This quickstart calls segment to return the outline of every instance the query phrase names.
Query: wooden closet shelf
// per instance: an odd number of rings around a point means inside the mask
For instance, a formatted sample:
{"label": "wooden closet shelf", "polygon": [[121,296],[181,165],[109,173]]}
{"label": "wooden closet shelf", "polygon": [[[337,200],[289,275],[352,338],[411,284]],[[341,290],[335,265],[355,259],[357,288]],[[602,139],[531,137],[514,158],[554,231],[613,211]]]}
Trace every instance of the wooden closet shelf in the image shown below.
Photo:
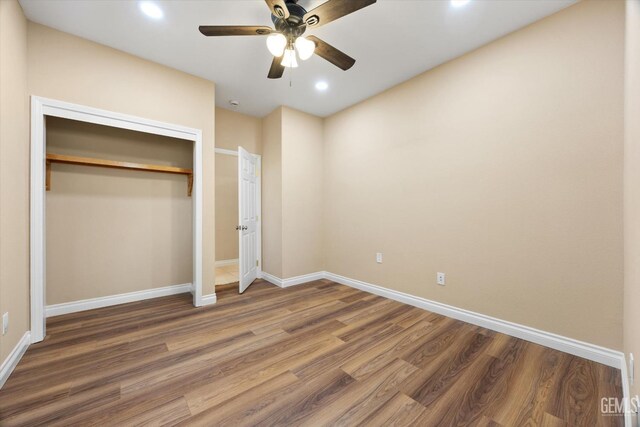
{"label": "wooden closet shelf", "polygon": [[61,163],[90,166],[146,171],[164,173],[180,174],[187,175],[188,179],[188,196],[191,196],[193,184],[193,170],[191,169],[169,166],[145,164],[128,162],[72,156],[55,154],[46,154],[46,190],[50,191],[51,173],[51,163]]}

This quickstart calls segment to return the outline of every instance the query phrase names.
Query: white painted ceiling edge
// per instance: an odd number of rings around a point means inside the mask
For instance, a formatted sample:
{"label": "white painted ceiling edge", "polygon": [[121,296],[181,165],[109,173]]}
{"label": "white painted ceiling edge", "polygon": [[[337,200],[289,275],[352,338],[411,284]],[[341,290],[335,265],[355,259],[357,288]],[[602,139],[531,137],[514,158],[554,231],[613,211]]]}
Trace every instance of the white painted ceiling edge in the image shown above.
{"label": "white painted ceiling edge", "polygon": [[[298,69],[287,69],[282,80],[269,80],[266,76],[272,59],[266,47],[265,37],[203,37],[198,30],[199,25],[271,25],[269,10],[263,0],[210,0],[154,1],[164,12],[163,18],[154,20],[140,12],[139,1],[65,0],[19,0],[29,20],[216,82],[216,102],[219,107],[232,109],[228,100],[239,100],[240,106],[235,111],[260,117],[283,105],[323,117],[333,114],[450,60],[572,5],[578,0],[473,0],[463,7],[453,7],[449,0],[380,0],[375,4],[324,26],[306,33],[318,36],[356,59],[355,67],[345,72],[316,56],[301,63]],[[299,4],[310,10],[324,1],[318,0],[300,0]],[[315,88],[317,81],[326,81],[330,87],[321,92]]]}

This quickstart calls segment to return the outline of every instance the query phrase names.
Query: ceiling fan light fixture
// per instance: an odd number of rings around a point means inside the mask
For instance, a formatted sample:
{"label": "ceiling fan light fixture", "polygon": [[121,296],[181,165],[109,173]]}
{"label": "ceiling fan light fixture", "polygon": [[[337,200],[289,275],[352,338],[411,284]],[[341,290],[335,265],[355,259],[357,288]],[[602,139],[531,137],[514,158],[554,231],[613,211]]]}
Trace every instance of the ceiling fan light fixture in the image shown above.
{"label": "ceiling fan light fixture", "polygon": [[284,57],[281,64],[285,67],[292,68],[297,68],[298,66],[297,58],[296,57],[296,53],[294,49],[286,49],[284,52]]}
{"label": "ceiling fan light fixture", "polygon": [[301,60],[306,60],[310,58],[313,54],[315,50],[316,46],[314,42],[306,38],[301,36],[295,40],[295,47],[297,50]]}
{"label": "ceiling fan light fixture", "polygon": [[287,44],[287,40],[284,35],[279,33],[275,33],[268,36],[266,41],[268,49],[273,56],[278,57],[282,56],[285,51]]}

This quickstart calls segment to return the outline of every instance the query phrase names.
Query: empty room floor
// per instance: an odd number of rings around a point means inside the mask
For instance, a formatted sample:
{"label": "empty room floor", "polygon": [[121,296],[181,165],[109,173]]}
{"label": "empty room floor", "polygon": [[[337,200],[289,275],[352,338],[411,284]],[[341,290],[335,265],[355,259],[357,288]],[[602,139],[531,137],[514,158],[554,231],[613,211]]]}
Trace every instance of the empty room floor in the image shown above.
{"label": "empty room floor", "polygon": [[190,295],[172,296],[49,318],[46,341],[31,346],[0,393],[0,425],[125,425],[142,424],[191,425],[402,425],[503,425],[622,425],[622,417],[602,417],[598,410],[600,397],[622,397],[619,370],[324,280],[282,289],[259,280],[240,296],[235,285],[221,288],[216,306],[193,308]]}

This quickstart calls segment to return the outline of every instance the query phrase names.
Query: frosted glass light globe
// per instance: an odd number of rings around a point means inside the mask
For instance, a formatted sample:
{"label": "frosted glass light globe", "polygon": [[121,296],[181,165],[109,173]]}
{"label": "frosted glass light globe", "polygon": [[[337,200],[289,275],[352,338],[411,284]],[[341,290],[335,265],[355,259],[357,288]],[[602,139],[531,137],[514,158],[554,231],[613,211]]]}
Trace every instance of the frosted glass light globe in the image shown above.
{"label": "frosted glass light globe", "polygon": [[305,60],[309,59],[313,54],[315,50],[315,44],[313,41],[309,40],[304,37],[298,37],[295,41],[295,47],[297,50],[301,60]]}
{"label": "frosted glass light globe", "polygon": [[296,58],[296,54],[295,50],[291,49],[286,49],[284,52],[284,57],[281,63],[284,67],[294,68],[298,68],[298,63]]}
{"label": "frosted glass light globe", "polygon": [[268,36],[266,41],[268,49],[273,56],[278,57],[282,56],[286,47],[287,43],[286,37],[282,34],[276,33],[278,34],[272,34]]}

